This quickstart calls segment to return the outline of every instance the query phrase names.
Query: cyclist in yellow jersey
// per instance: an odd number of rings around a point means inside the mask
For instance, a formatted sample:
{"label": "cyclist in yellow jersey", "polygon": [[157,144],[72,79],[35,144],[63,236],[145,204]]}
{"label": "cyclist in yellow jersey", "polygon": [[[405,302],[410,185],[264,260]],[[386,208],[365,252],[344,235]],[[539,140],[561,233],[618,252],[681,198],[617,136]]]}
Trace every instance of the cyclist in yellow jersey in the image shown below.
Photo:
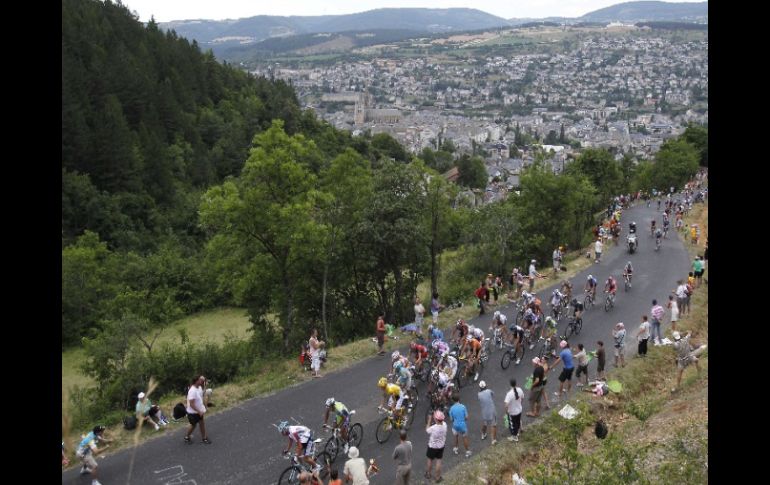
{"label": "cyclist in yellow jersey", "polygon": [[402,407],[403,401],[406,397],[406,394],[404,393],[399,385],[392,383],[388,383],[386,377],[381,377],[378,382],[378,386],[383,390],[383,399],[380,408],[384,408],[386,399],[390,411],[399,411]]}

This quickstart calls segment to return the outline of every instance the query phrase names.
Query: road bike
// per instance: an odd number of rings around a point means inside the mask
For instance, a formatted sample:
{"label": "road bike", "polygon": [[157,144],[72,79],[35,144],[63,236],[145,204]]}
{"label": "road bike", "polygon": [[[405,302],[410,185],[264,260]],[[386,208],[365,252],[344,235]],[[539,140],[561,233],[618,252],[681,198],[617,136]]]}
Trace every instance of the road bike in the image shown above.
{"label": "road bike", "polygon": [[335,461],[340,451],[345,445],[358,447],[362,441],[363,435],[363,428],[360,423],[356,423],[351,426],[349,423],[349,419],[355,414],[356,410],[351,410],[347,424],[343,421],[343,425],[346,429],[347,433],[347,441],[341,437],[341,428],[337,426],[331,426],[324,424],[324,430],[332,430],[332,436],[327,440],[324,451],[330,455],[332,463]]}
{"label": "road bike", "polygon": [[471,376],[475,376],[473,380],[477,380],[477,375],[481,376],[489,357],[488,348],[489,338],[486,338],[479,353],[479,356],[477,360],[473,365],[468,365],[468,360],[464,356],[460,358],[463,364],[461,369],[459,364],[456,379],[458,390],[468,384]]}
{"label": "road bike", "polygon": [[431,368],[431,363],[429,358],[421,358],[419,366],[414,366],[413,375],[421,381],[426,383],[430,376]]}
{"label": "road bike", "polygon": [[576,318],[574,315],[570,316],[566,330],[566,337],[568,338],[574,333],[575,335],[579,334],[582,327],[582,317]]}
{"label": "road bike", "polygon": [[394,429],[408,429],[414,419],[414,410],[412,404],[405,398],[404,407],[395,412],[388,410],[386,415],[377,425],[375,433],[375,437],[378,443],[382,444],[388,441]]}
{"label": "road bike", "polygon": [[656,237],[656,245],[655,250],[658,251],[660,249],[661,245],[661,237]]}
{"label": "road bike", "polygon": [[[295,454],[285,455],[287,459],[291,458],[291,465],[282,472],[278,481],[278,485],[296,485],[300,484],[299,477],[302,472],[314,473],[310,466]],[[311,482],[314,485],[323,485],[330,475],[330,465],[332,461],[331,457],[328,452],[323,451],[314,456],[314,461],[321,466],[318,475],[322,481],[318,481],[314,476]],[[316,447],[324,440],[320,438],[313,441]]]}
{"label": "road bike", "polygon": [[632,276],[628,274],[624,274],[623,276],[624,280],[624,291],[628,291],[632,286],[631,284],[631,280]]}
{"label": "road bike", "polygon": [[564,309],[564,305],[563,303],[564,299],[563,299],[556,305],[552,305],[552,316],[555,320],[559,321],[563,318],[565,314]]}
{"label": "road bike", "polygon": [[493,331],[489,347],[489,352],[490,354],[498,347],[501,351],[504,347],[504,340],[503,336],[504,332],[503,333],[504,327],[501,325],[497,325],[493,330]]}
{"label": "road bike", "polygon": [[587,292],[583,302],[584,308],[584,310],[587,310],[594,306],[594,299],[593,292],[588,291],[590,292]]}
{"label": "road bike", "polygon": [[615,295],[611,292],[607,292],[607,296],[605,302],[604,309],[607,313],[614,305]]}
{"label": "road bike", "polygon": [[538,353],[538,357],[542,360],[547,360],[555,357],[554,352],[554,337],[548,338],[540,337],[539,341],[543,341]]}

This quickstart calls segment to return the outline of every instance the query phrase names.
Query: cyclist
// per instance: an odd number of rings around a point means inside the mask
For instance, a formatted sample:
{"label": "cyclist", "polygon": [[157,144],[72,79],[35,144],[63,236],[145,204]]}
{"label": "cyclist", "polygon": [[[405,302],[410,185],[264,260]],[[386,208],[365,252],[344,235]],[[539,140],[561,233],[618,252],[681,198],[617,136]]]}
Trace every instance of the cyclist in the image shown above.
{"label": "cyclist", "polygon": [[516,361],[516,365],[520,364],[521,358],[520,348],[524,337],[524,328],[514,322],[509,328],[511,333],[512,337],[511,336],[512,343],[515,347],[515,352],[519,357]]}
{"label": "cyclist", "polygon": [[596,278],[592,275],[588,275],[586,284],[584,290],[586,293],[591,295],[591,300],[595,300],[597,284],[598,282]]}
{"label": "cyclist", "polygon": [[383,390],[383,397],[382,404],[379,409],[385,409],[385,404],[386,398],[388,407],[391,412],[400,413],[404,400],[409,398],[399,385],[387,382],[387,378],[381,377],[378,382],[378,386]]}
{"label": "cyclist", "polygon": [[623,272],[623,276],[625,280],[627,280],[630,284],[632,279],[633,269],[631,261],[628,261],[624,268]]}
{"label": "cyclist", "polygon": [[564,296],[558,289],[554,289],[552,293],[551,304],[552,308],[555,309],[559,308],[561,306]]}
{"label": "cyclist", "polygon": [[549,316],[545,318],[545,323],[543,333],[543,339],[550,341],[550,348],[553,356],[556,356],[556,336],[558,324],[552,317]]}
{"label": "cyclist", "polygon": [[333,428],[340,428],[341,436],[345,443],[343,453],[347,453],[348,445],[347,443],[348,439],[348,432],[350,416],[349,410],[343,403],[336,401],[334,397],[331,397],[326,400],[325,405],[326,406],[323,426],[326,426],[330,413],[333,408],[335,415],[335,422]]}
{"label": "cyclist", "polygon": [[531,308],[534,313],[539,316],[542,316],[543,314],[541,307],[541,300],[536,296],[538,295],[534,293],[532,294],[531,295],[531,301],[529,304],[529,308]]}
{"label": "cyclist", "polygon": [[317,464],[314,459],[314,443],[312,438],[313,434],[309,428],[299,425],[290,427],[288,421],[283,421],[278,425],[278,429],[281,434],[288,437],[287,449],[283,450],[283,454],[288,453],[291,447],[292,442],[296,443],[296,455],[311,466],[314,471],[320,470],[321,466]]}
{"label": "cyclist", "polygon": [[478,372],[478,368],[475,367],[479,360],[480,355],[481,351],[481,344],[479,340],[470,335],[466,336],[466,357],[467,359],[466,370],[470,368],[475,368],[476,372],[474,378],[475,382],[479,376]]}
{"label": "cyclist", "polygon": [[428,356],[428,351],[427,347],[416,342],[412,342],[410,345],[410,356],[414,355],[414,364],[415,368],[419,367],[424,361]]}
{"label": "cyclist", "polygon": [[455,377],[457,371],[458,365],[457,360],[453,354],[448,354],[444,356],[443,355],[442,364],[439,368],[441,373],[445,374],[450,381]]}
{"label": "cyclist", "polygon": [[629,225],[629,234],[635,234],[636,232],[636,223],[632,221]]}
{"label": "cyclist", "polygon": [[617,283],[613,276],[610,275],[606,281],[605,283],[604,292],[609,294],[612,295],[612,299],[614,300],[616,294],[617,288]]}
{"label": "cyclist", "polygon": [[412,383],[412,373],[409,368],[408,364],[409,363],[405,364],[401,361],[397,361],[394,365],[394,374],[397,378],[397,383],[401,386],[404,391],[408,391],[411,387]]}
{"label": "cyclist", "polygon": [[564,297],[568,302],[571,298],[573,285],[570,281],[565,279],[562,283],[561,286],[561,292],[564,296]]}
{"label": "cyclist", "polygon": [[651,222],[651,235],[654,235],[656,227],[656,221],[653,219]]}
{"label": "cyclist", "polygon": [[530,349],[534,348],[535,331],[539,320],[539,316],[534,313],[531,308],[527,308],[523,316],[523,320],[526,324],[525,328],[530,330],[531,341]]}
{"label": "cyclist", "polygon": [[408,357],[407,359],[404,355],[403,357],[398,350],[395,350],[391,355],[391,359],[390,368],[394,369],[395,371],[396,364],[400,362],[404,365],[408,366],[409,364]]}
{"label": "cyclist", "polygon": [[481,343],[483,343],[484,339],[484,333],[482,329],[478,327],[471,325],[469,328],[469,334]]}
{"label": "cyclist", "polygon": [[661,242],[662,232],[660,228],[658,228],[655,230],[656,248],[659,246]]}
{"label": "cyclist", "polygon": [[492,323],[489,329],[494,334],[494,330],[500,328],[500,337],[504,343],[506,341],[508,332],[506,323],[507,321],[507,317],[499,311],[495,311],[493,318]]}
{"label": "cyclist", "polygon": [[444,336],[443,331],[438,328],[438,327],[431,324],[428,328],[429,339],[434,343],[437,341],[444,341]]}
{"label": "cyclist", "polygon": [[[455,326],[450,337],[453,342],[457,338],[458,343],[462,344],[462,343],[467,335],[469,329],[467,323],[461,318],[456,321]],[[457,334],[457,337],[454,336]]]}
{"label": "cyclist", "polygon": [[578,301],[576,298],[573,298],[571,304],[573,308],[573,316],[574,316],[576,320],[580,320],[584,309],[583,303]]}

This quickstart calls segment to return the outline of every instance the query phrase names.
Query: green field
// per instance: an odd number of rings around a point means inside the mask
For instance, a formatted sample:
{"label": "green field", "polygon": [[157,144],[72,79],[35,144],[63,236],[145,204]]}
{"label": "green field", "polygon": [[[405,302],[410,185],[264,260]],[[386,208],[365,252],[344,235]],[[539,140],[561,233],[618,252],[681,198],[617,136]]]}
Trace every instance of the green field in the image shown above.
{"label": "green field", "polygon": [[[226,336],[231,335],[238,337],[246,337],[250,324],[246,310],[238,308],[222,308],[199,313],[182,319],[166,328],[156,341],[156,345],[164,342],[168,342],[179,339],[179,330],[184,329],[192,341],[201,340],[208,340],[214,342],[223,342]],[[92,380],[80,372],[80,366],[85,360],[85,352],[81,347],[62,352],[62,403],[66,403],[65,392],[76,385],[83,387],[95,384]]]}

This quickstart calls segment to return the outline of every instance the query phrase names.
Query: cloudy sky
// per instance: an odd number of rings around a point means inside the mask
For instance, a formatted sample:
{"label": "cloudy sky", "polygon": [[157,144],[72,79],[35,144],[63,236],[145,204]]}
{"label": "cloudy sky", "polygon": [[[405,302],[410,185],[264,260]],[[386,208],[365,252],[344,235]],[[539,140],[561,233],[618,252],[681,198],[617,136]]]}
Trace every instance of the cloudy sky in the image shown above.
{"label": "cloudy sky", "polygon": [[[378,8],[410,7],[415,8],[445,8],[456,7],[475,8],[503,18],[539,18],[552,16],[571,17],[578,17],[595,10],[623,2],[626,0],[430,0],[288,0],[281,2],[275,2],[255,0],[123,0],[123,4],[138,14],[141,21],[148,21],[152,15],[159,22],[190,19],[209,19],[214,20],[243,18],[259,15],[279,15],[283,16],[300,15],[333,15],[355,13]],[[700,1],[702,0],[678,0],[683,2]]]}

